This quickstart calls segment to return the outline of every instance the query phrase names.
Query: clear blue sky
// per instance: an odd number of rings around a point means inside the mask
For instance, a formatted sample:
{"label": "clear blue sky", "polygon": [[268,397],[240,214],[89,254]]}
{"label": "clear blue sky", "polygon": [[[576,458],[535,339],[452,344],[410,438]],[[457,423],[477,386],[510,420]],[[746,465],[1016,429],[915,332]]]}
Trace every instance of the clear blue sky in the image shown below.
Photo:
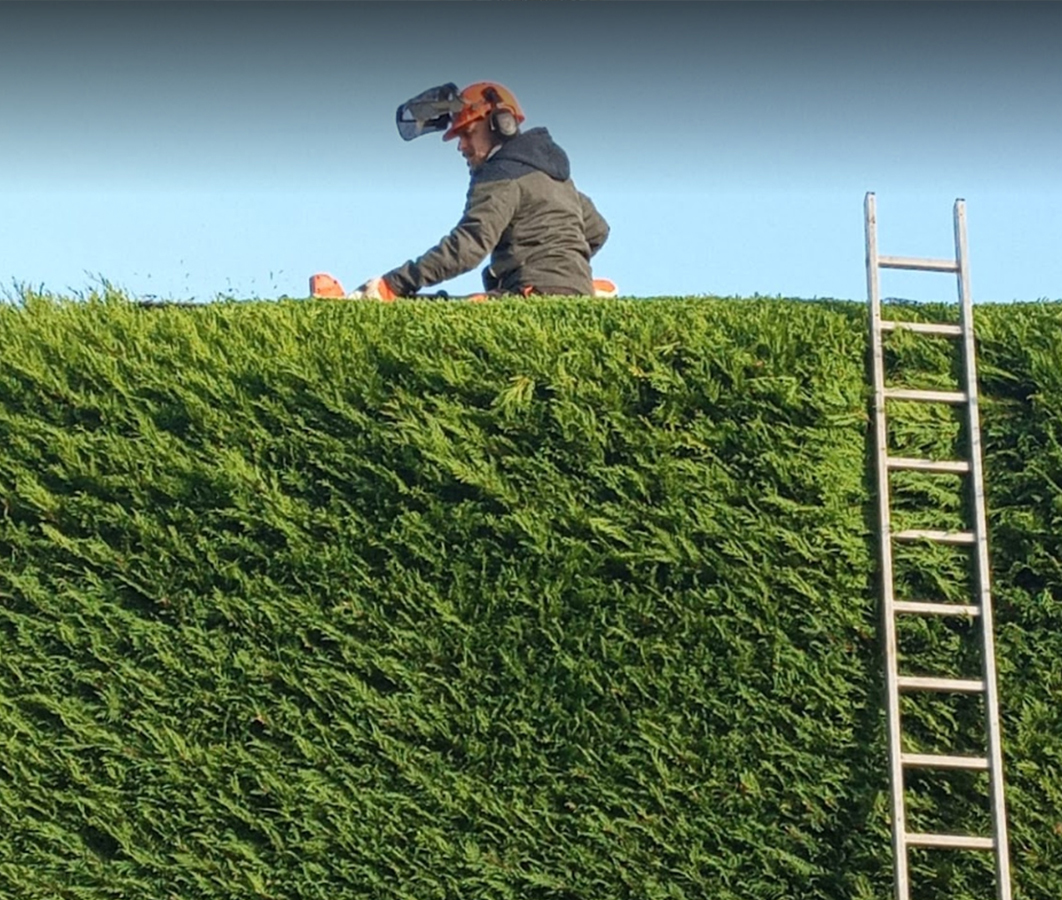
{"label": "clear blue sky", "polygon": [[[1048,3],[403,2],[383,3],[0,3],[0,280],[65,293],[91,288],[99,275],[137,295],[184,298],[304,296],[309,274],[327,270],[350,288],[425,251],[458,221],[469,175],[454,146],[434,134],[406,144],[393,127],[395,107],[410,96],[440,82],[501,81],[517,95],[532,126],[545,125],[571,157],[574,179],[610,221],[613,234],[593,265],[629,295],[772,295],[864,299],[863,205],[865,191],[877,193],[881,253],[950,257],[953,200],[967,199],[974,301],[1062,298],[1062,4]],[[954,298],[954,280],[946,276],[886,273],[883,293],[920,299]],[[478,270],[443,286],[455,293],[479,289]]]}

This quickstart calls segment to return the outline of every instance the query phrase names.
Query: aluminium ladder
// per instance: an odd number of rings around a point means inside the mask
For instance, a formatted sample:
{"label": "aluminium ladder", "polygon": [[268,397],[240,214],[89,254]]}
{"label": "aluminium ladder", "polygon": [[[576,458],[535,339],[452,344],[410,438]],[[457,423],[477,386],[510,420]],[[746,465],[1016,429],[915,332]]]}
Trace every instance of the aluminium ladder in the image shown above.
{"label": "aluminium ladder", "polygon": [[[865,195],[866,260],[871,339],[882,594],[895,890],[896,900],[909,900],[908,847],[991,850],[994,855],[997,900],[1010,900],[1011,892],[991,606],[983,470],[977,392],[973,314],[969,283],[964,199],[954,201],[955,260],[940,260],[882,256],[878,254],[875,194]],[[988,772],[991,836],[912,833],[906,827],[904,772],[915,769],[962,769]],[[899,693],[918,691],[977,694],[983,697],[987,749],[984,756],[920,754],[904,751]],[[897,617],[907,615],[981,617],[981,678],[976,680],[903,675],[898,670]],[[893,543],[920,541],[969,546],[974,550],[974,596],[964,605],[894,598]],[[889,472],[900,470],[966,475],[974,520],[970,531],[891,530]],[[886,400],[965,405],[968,454],[966,460],[942,461],[889,456]],[[960,391],[931,391],[885,387],[883,332],[901,329],[932,337],[958,340],[964,383]],[[883,320],[879,292],[879,270],[884,268],[956,273],[961,322],[957,325]]]}

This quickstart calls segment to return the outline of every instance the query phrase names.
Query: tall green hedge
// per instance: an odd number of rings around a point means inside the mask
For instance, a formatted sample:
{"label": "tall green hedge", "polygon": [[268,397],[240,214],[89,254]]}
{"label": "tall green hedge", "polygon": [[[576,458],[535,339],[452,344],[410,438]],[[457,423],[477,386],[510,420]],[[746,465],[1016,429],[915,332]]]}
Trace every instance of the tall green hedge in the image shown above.
{"label": "tall green hedge", "polygon": [[[862,303],[757,299],[370,304],[280,301],[147,310],[109,291],[76,302],[33,294],[0,312],[0,896],[16,898],[566,898],[889,898],[891,860],[868,409],[866,319]],[[978,307],[981,381],[1011,844],[1017,898],[1058,900],[1062,882],[1062,303]],[[928,851],[911,855],[917,897],[963,900],[994,896],[985,855]],[[959,773],[911,785],[911,817],[976,828],[979,774]],[[906,664],[924,671],[968,667],[970,625],[917,622],[901,634]],[[940,698],[906,711],[914,745],[950,749],[977,740],[979,709]],[[896,404],[893,441],[904,453],[952,454],[962,431],[952,410]],[[896,510],[901,521],[952,524],[965,502],[957,479],[898,479]],[[889,340],[890,378],[945,385],[953,374],[945,342],[897,334]],[[961,596],[964,560],[916,548],[897,561],[901,586],[938,597]],[[915,306],[906,317],[946,314]]]}

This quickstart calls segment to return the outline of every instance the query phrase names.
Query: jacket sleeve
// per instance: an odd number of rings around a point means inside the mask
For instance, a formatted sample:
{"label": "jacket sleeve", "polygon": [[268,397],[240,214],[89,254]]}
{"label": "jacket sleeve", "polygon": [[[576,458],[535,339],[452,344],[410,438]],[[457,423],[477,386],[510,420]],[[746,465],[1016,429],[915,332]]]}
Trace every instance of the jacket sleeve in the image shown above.
{"label": "jacket sleeve", "polygon": [[582,210],[585,235],[590,247],[591,257],[605,244],[610,232],[610,227],[598,211],[588,196],[580,192],[579,197]]}
{"label": "jacket sleeve", "polygon": [[383,277],[398,296],[410,296],[423,286],[437,284],[472,270],[495,248],[512,219],[517,205],[519,189],[512,180],[497,180],[484,183],[474,183],[469,191],[461,220],[439,243],[419,257],[387,273]]}

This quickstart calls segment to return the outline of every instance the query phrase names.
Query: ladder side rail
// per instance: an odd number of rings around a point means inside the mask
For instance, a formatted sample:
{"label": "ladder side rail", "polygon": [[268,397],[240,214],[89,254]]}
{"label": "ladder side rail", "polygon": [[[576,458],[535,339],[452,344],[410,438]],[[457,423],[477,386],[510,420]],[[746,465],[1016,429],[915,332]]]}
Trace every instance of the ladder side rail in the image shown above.
{"label": "ladder side rail", "polygon": [[864,203],[868,300],[874,399],[875,448],[879,522],[880,559],[882,582],[882,613],[885,641],[888,751],[889,755],[892,820],[892,838],[896,900],[909,900],[909,882],[906,834],[903,758],[902,753],[896,629],[893,589],[893,568],[887,456],[886,402],[884,379],[884,357],[881,322],[882,318],[879,284],[879,267],[875,194],[867,192]]}
{"label": "ladder side rail", "polygon": [[956,254],[958,264],[957,281],[963,337],[963,361],[968,417],[970,478],[974,517],[973,528],[976,539],[976,587],[981,614],[983,680],[985,685],[985,720],[987,736],[992,815],[995,839],[994,848],[998,900],[1011,900],[1011,887],[1001,744],[987,537],[987,523],[975,353],[974,323],[969,274],[964,200],[956,199],[954,209],[954,223]]}

